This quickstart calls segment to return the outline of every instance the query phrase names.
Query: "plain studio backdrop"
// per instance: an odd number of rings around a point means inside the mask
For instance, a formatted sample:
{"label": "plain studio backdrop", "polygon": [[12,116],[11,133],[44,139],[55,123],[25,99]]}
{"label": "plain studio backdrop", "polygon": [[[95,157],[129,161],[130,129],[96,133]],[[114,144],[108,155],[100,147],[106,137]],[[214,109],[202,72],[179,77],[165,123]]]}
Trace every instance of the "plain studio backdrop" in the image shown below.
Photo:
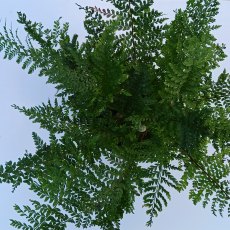
{"label": "plain studio backdrop", "polygon": [[[32,106],[47,102],[48,98],[52,99],[55,91],[52,85],[45,84],[46,79],[37,77],[37,72],[29,76],[26,71],[22,70],[20,65],[16,64],[15,60],[10,61],[1,59],[4,55],[0,54],[0,75],[1,79],[0,90],[0,163],[3,164],[9,160],[15,161],[24,154],[26,149],[30,152],[35,151],[31,134],[34,130],[45,139],[47,138],[47,132],[40,129],[38,125],[34,124],[26,117],[11,107],[12,103],[21,106]],[[188,190],[180,194],[173,192],[171,201],[166,209],[155,219],[152,227],[148,228],[144,225],[148,218],[142,206],[141,200],[137,200],[135,214],[126,215],[124,219],[121,223],[121,230],[144,230],[148,229],[161,230],[226,230],[230,229],[230,222],[226,215],[224,218],[213,216],[209,208],[203,209],[201,205],[194,206],[188,199]],[[38,1],[32,0],[8,0],[6,1],[1,1],[0,10],[0,24],[1,32],[6,20],[8,26],[14,29],[19,28],[22,38],[26,36],[23,30],[16,22],[17,18],[17,12],[20,11],[26,14],[30,20],[40,22],[46,27],[52,27],[53,21],[62,16],[62,22],[70,22],[70,34],[76,33],[79,34],[80,40],[83,41],[85,34],[83,26],[84,15],[83,12],[78,10],[73,0],[42,0]],[[12,207],[16,203],[20,205],[29,204],[28,199],[36,199],[36,196],[25,186],[21,186],[12,194],[10,185],[0,184],[0,230],[11,230],[9,219],[21,219]],[[226,43],[226,53],[230,56],[230,1],[221,1],[220,12],[217,18],[217,23],[223,26],[215,33],[219,43]],[[186,0],[155,0],[155,7],[164,12],[166,17],[172,18],[174,14],[173,10],[177,8],[185,8]],[[106,7],[107,4],[97,0],[77,0],[79,4],[86,5]],[[215,71],[216,76],[225,68],[230,72],[230,58],[227,58],[221,65],[220,69]],[[75,230],[74,226],[69,225],[67,230]],[[95,230],[98,228],[90,228]]]}

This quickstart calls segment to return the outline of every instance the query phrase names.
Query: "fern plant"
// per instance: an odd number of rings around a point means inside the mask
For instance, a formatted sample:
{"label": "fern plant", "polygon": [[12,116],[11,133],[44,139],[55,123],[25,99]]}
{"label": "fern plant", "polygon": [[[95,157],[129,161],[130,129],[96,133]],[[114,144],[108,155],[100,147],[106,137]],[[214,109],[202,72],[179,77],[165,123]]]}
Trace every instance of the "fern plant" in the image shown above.
{"label": "fern plant", "polygon": [[[78,227],[87,227],[98,226],[103,230],[118,229],[124,214],[133,212],[135,198],[141,195],[149,218],[147,225],[151,225],[153,221],[169,202],[171,188],[179,192],[187,188],[191,181],[189,197],[195,205],[200,201],[205,208],[209,203],[214,216],[219,212],[222,216],[226,211],[230,216],[229,163],[229,142],[230,138],[229,105],[230,78],[226,70],[214,82],[212,72],[226,56],[224,52],[224,45],[217,43],[212,31],[220,27],[215,24],[215,17],[218,13],[218,0],[188,0],[186,10],[176,10],[174,19],[168,24],[162,13],[154,9],[154,1],[130,0],[107,0],[111,5],[111,9],[103,9],[96,7],[78,5],[80,10],[84,10],[86,15],[84,23],[88,35],[81,45],[76,34],[71,38],[68,34],[68,23],[61,25],[60,20],[55,21],[53,29],[45,29],[41,23],[33,23],[22,13],[18,13],[18,22],[23,25],[28,35],[25,44],[19,39],[18,34],[5,26],[0,34],[0,49],[8,60],[14,59],[31,73],[37,69],[40,76],[46,77],[48,83],[53,83],[58,91],[54,100],[31,108],[12,106],[49,131],[49,142],[45,142],[34,132],[33,137],[36,149],[34,154],[28,152],[16,162],[8,162],[0,167],[0,183],[11,183],[14,190],[22,183],[26,183],[44,202],[32,200],[31,205],[20,208],[16,204],[15,209],[20,215],[25,217],[27,222],[12,220],[11,225],[18,229],[65,229],[67,224],[71,223]],[[210,143],[216,151],[210,155],[207,150]]]}

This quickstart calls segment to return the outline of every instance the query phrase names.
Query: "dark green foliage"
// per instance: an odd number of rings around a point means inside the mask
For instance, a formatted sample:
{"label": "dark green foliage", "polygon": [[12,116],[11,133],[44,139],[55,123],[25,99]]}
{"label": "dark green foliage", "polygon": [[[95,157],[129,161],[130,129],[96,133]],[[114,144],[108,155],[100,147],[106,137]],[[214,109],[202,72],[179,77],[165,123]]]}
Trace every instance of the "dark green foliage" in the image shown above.
{"label": "dark green foliage", "polygon": [[[27,153],[16,162],[7,162],[4,166],[0,166],[0,182],[11,183],[14,189],[22,183],[26,183],[44,202],[32,201],[33,208],[25,205],[23,209],[15,205],[15,210],[21,215],[26,217],[28,224],[12,220],[12,226],[21,229],[65,229],[67,223],[73,223],[77,227],[98,226],[105,230],[119,229],[119,224],[125,213],[130,213],[134,211],[133,205],[136,197],[142,195],[145,208],[150,217],[147,225],[151,225],[154,219],[163,209],[171,198],[170,187],[179,192],[187,188],[190,181],[192,182],[189,198],[196,204],[201,201],[205,208],[209,203],[214,214],[224,214],[226,209],[230,210],[230,196],[228,179],[229,173],[229,152],[230,128],[229,115],[230,95],[229,91],[230,85],[229,74],[224,70],[216,82],[212,78],[212,72],[226,56],[224,52],[224,46],[217,43],[211,32],[219,27],[214,24],[218,9],[218,0],[188,0],[186,10],[177,10],[171,23],[167,23],[162,13],[154,10],[153,1],[129,1],[107,0],[113,5],[113,9],[101,9],[97,7],[78,7],[86,12],[85,27],[88,33],[85,43],[79,44],[75,34],[72,38],[67,34],[68,24],[60,25],[60,19],[55,22],[52,30],[46,29],[39,23],[32,23],[20,12],[18,21],[28,34],[26,44],[22,43],[17,34],[5,27],[0,36],[0,49],[5,52],[4,58],[14,59],[31,73],[38,68],[40,76],[46,76],[48,83],[54,84],[58,91],[55,100],[30,108],[12,106],[50,132],[49,143],[45,143],[37,134],[33,133],[36,150],[34,154]],[[207,152],[210,142],[216,150],[213,154]]]}

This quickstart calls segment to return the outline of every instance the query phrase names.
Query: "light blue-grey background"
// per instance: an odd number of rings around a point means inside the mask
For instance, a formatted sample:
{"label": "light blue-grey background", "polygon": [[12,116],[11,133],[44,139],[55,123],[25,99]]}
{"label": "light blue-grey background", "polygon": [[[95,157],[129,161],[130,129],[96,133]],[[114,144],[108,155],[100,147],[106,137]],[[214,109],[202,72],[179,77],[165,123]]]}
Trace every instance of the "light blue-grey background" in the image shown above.
{"label": "light blue-grey background", "polygon": [[[33,152],[34,147],[31,135],[32,131],[38,132],[42,137],[47,138],[47,133],[43,130],[39,129],[38,125],[32,123],[23,115],[14,110],[10,105],[15,104],[29,106],[37,105],[47,101],[47,97],[52,99],[55,91],[51,85],[45,85],[45,78],[38,78],[36,74],[28,75],[26,71],[22,71],[20,66],[13,61],[3,60],[0,53],[0,148],[0,164],[10,160],[15,160],[23,155],[26,150]],[[140,201],[137,201],[135,214],[126,216],[121,224],[121,230],[142,230],[146,229],[163,230],[230,230],[230,222],[228,218],[215,217],[211,214],[210,209],[203,209],[200,205],[195,206],[187,199],[188,191],[180,194],[172,193],[172,200],[167,207],[154,222],[153,226],[150,228],[145,227],[145,223],[148,219]],[[85,35],[83,27],[83,12],[79,11],[75,4],[75,0],[42,0],[38,1],[32,0],[8,0],[6,1],[0,0],[0,17],[1,21],[0,26],[2,28],[6,19],[9,25],[16,29],[18,25],[16,22],[17,16],[16,11],[24,12],[32,20],[42,22],[44,26],[51,27],[54,20],[62,16],[62,21],[70,22],[70,34],[78,33],[82,41]],[[28,203],[28,199],[37,197],[29,191],[26,186],[21,186],[12,195],[10,186],[6,185],[0,185],[0,230],[9,230],[14,228],[9,226],[9,218],[19,218],[13,209],[15,203],[23,205]],[[225,43],[227,47],[226,53],[230,55],[230,1],[221,1],[220,13],[217,18],[217,23],[223,26],[215,33],[220,43]],[[173,9],[185,7],[185,0],[155,0],[155,7],[165,12],[166,16],[172,18],[174,14]],[[105,6],[105,4],[99,0],[77,0],[79,4],[95,6]],[[226,68],[230,72],[230,60],[228,57],[221,65],[221,69]],[[68,230],[74,230],[74,226],[69,226]],[[24,36],[23,31],[20,35]],[[220,70],[214,72],[217,74]],[[18,28],[22,31],[22,27]]]}

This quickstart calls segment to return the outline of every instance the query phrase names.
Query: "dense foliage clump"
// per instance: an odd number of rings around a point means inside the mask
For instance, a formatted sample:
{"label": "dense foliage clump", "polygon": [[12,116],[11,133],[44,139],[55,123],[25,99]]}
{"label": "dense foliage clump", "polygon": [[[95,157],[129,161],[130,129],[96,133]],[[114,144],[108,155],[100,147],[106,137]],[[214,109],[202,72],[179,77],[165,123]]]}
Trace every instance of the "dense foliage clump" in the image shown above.
{"label": "dense foliage clump", "polygon": [[[33,133],[36,150],[33,154],[27,152],[16,162],[7,162],[4,166],[0,166],[0,182],[12,183],[13,189],[25,182],[45,203],[32,200],[32,207],[26,206],[22,208],[15,206],[16,211],[27,219],[27,224],[12,219],[11,225],[19,229],[65,229],[67,223],[73,223],[77,227],[98,226],[105,230],[119,229],[119,223],[125,213],[134,212],[134,203],[136,196],[143,196],[144,205],[150,218],[146,225],[151,225],[153,220],[170,200],[170,187],[179,192],[187,188],[191,181],[189,198],[195,203],[201,202],[205,208],[210,203],[213,214],[223,214],[226,209],[230,210],[229,170],[230,126],[229,118],[230,92],[230,76],[225,70],[214,82],[212,72],[226,56],[224,52],[224,46],[217,43],[212,31],[220,27],[215,24],[215,17],[218,13],[218,0],[188,0],[186,10],[176,10],[174,19],[168,24],[162,13],[154,9],[154,0],[128,0],[106,0],[111,3],[111,9],[78,6],[86,12],[84,24],[88,34],[84,43],[79,44],[77,35],[70,37],[68,33],[68,24],[61,25],[59,20],[55,21],[53,29],[44,29],[41,23],[34,23],[27,19],[26,14],[18,13],[18,22],[23,25],[28,35],[25,45],[20,39],[17,34],[5,27],[0,36],[0,49],[8,60],[13,58],[32,74],[37,68],[40,76],[47,76],[47,82],[55,85],[57,92],[54,102],[49,101],[41,105],[30,108],[13,106],[49,132],[49,143],[45,143],[37,134]],[[208,147],[211,143],[216,152],[208,153]]]}

